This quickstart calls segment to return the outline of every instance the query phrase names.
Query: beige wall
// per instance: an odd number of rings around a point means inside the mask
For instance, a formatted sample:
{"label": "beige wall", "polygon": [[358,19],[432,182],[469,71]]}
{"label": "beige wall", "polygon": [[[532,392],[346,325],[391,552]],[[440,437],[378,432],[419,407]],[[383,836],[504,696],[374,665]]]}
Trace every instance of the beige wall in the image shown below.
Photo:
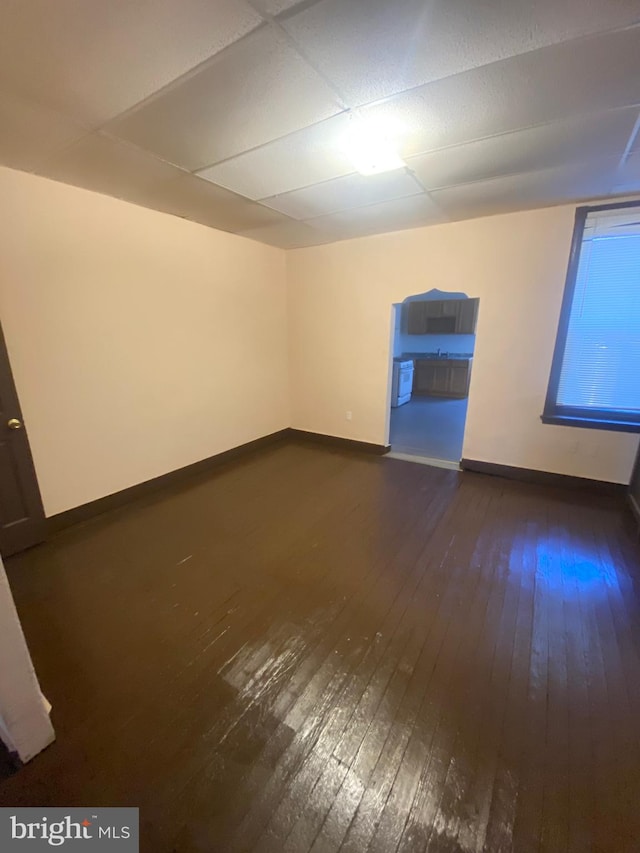
{"label": "beige wall", "polygon": [[[618,482],[627,482],[639,438],[626,434],[544,425],[539,420],[545,396],[565,278],[575,208],[561,207],[447,224],[287,252],[292,413],[292,427],[376,443],[387,441],[392,312],[392,304],[435,287],[447,291],[462,291],[481,300],[463,456],[474,459]],[[346,420],[345,412],[352,411],[352,421]]]}
{"label": "beige wall", "polygon": [[48,516],[181,467],[287,426],[289,421],[284,251],[103,196],[8,169],[0,169],[0,313]]}
{"label": "beige wall", "polygon": [[545,394],[573,224],[572,207],[547,209],[389,234],[285,253],[277,249],[93,193],[7,169],[0,169],[0,312],[48,516],[202,459],[287,426],[378,443],[386,442],[393,303],[434,287],[480,297],[480,312],[464,451],[465,457],[620,482],[626,482],[639,439],[629,435],[542,425],[539,419]]}

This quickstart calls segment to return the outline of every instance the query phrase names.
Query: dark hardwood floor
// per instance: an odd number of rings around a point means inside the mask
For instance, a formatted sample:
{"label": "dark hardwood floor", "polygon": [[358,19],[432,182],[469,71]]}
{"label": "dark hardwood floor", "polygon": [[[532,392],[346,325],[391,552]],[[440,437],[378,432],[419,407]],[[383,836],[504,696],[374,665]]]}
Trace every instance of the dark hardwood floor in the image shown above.
{"label": "dark hardwood floor", "polygon": [[304,445],[283,443],[168,491],[61,533],[47,544],[9,560],[7,569],[43,690],[52,703],[57,742],[22,770],[0,782],[1,805],[139,805],[143,851],[216,851],[351,851],[550,851],[640,851],[640,550],[631,518],[621,500]]}

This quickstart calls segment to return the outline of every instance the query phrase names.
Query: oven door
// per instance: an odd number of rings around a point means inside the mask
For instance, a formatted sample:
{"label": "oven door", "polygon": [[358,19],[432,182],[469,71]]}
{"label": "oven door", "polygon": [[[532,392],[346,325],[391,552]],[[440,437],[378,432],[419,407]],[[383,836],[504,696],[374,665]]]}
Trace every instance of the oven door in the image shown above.
{"label": "oven door", "polygon": [[407,368],[399,370],[398,383],[398,397],[403,397],[412,392],[414,370],[413,367]]}

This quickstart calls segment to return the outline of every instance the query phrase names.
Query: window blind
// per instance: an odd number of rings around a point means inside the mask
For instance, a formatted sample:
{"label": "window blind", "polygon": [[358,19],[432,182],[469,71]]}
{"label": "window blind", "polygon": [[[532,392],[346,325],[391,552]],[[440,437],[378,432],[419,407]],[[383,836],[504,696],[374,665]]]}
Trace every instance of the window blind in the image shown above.
{"label": "window blind", "polygon": [[640,422],[640,207],[621,209],[598,210],[587,214],[584,225],[573,294],[566,333],[555,402],[558,414],[581,414],[594,417],[626,419]]}

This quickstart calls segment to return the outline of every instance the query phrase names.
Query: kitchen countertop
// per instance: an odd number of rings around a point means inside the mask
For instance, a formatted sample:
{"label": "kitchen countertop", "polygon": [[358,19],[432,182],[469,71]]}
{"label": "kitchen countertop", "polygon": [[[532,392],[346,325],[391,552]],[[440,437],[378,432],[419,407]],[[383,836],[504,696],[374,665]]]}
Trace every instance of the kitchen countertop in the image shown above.
{"label": "kitchen countertop", "polygon": [[458,353],[440,352],[440,354],[433,352],[426,352],[422,353],[412,352],[402,353],[400,358],[408,360],[415,360],[419,359],[428,360],[471,360],[473,357],[473,353]]}

